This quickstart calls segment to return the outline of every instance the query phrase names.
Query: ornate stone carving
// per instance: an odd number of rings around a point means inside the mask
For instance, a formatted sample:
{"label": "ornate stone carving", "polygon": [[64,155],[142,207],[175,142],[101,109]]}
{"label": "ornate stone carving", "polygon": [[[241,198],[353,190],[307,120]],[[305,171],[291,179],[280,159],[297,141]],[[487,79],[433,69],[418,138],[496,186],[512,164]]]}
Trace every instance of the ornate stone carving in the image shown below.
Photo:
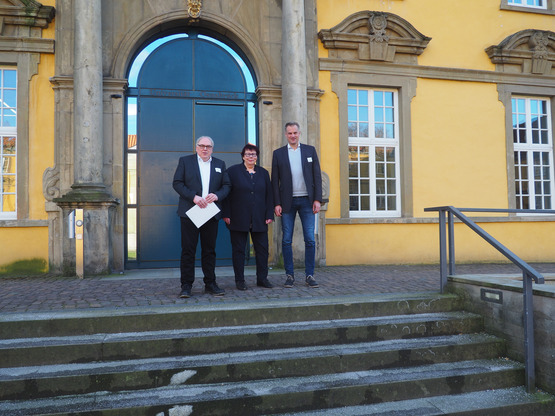
{"label": "ornate stone carving", "polygon": [[187,11],[190,17],[194,19],[198,19],[200,17],[202,6],[202,0],[188,0],[187,5]]}
{"label": "ornate stone carving", "polygon": [[424,51],[431,38],[425,36],[415,29],[409,22],[394,14],[384,12],[362,11],[350,16],[337,25],[330,29],[324,29],[319,32],[319,37],[323,44],[329,51],[329,57],[354,60],[413,63],[417,63],[416,57]]}
{"label": "ornate stone carving", "polygon": [[501,43],[489,47],[485,50],[493,64],[496,64],[496,69],[502,72],[519,73],[527,73],[539,75],[554,75],[553,62],[555,62],[555,32],[531,29],[527,29],[516,33],[504,39]]}
{"label": "ornate stone carving", "polygon": [[54,17],[55,11],[54,7],[50,6],[44,6],[40,3],[34,0],[11,0],[7,2],[5,0],[0,2],[0,51],[18,52],[27,53],[54,53],[54,39],[42,39],[42,29],[47,28]]}
{"label": "ornate stone carving", "polygon": [[47,201],[51,201],[55,198],[60,197],[61,193],[59,188],[60,178],[60,173],[58,167],[49,167],[44,171],[43,176],[43,195]]}

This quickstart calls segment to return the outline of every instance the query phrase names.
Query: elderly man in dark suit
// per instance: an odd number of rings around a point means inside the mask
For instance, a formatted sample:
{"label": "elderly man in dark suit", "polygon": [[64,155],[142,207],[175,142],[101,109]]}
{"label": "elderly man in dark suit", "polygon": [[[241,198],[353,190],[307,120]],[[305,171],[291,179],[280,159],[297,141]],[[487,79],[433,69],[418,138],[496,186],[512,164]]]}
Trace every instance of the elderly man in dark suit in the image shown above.
{"label": "elderly man in dark suit", "polygon": [[285,134],[288,142],[286,146],[276,149],[273,154],[271,179],[273,190],[275,209],[275,215],[282,218],[281,222],[283,235],[282,240],[282,250],[286,275],[284,287],[289,288],[294,285],[294,271],[292,245],[295,217],[298,212],[302,225],[305,244],[305,282],[311,289],[319,286],[314,278],[315,256],[315,216],[320,210],[322,198],[322,180],[320,167],[316,149],[311,145],[300,144],[300,128],[298,122],[288,122],[285,126]]}
{"label": "elderly man in dark suit", "polygon": [[230,192],[230,182],[226,170],[225,162],[212,156],[214,145],[213,140],[207,136],[197,138],[196,147],[196,154],[187,156],[181,157],[173,178],[173,187],[179,195],[178,214],[181,220],[181,289],[180,297],[187,298],[191,296],[192,287],[195,277],[195,255],[199,237],[201,244],[201,264],[204,277],[205,291],[216,296],[223,296],[226,292],[217,285],[215,272],[216,254],[215,249],[218,230],[219,213],[198,228],[185,213],[195,205],[205,209],[209,204],[214,203],[221,208],[220,204]]}

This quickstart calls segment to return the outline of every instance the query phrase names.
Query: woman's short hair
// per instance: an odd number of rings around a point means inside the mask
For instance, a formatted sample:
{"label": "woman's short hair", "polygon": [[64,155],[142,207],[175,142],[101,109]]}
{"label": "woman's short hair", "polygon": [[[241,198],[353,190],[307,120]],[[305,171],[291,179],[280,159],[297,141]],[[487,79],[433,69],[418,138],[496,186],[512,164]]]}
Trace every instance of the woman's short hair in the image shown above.
{"label": "woman's short hair", "polygon": [[245,152],[248,150],[252,150],[256,152],[258,158],[259,154],[259,149],[256,145],[248,143],[243,148],[241,152],[241,157],[244,157]]}

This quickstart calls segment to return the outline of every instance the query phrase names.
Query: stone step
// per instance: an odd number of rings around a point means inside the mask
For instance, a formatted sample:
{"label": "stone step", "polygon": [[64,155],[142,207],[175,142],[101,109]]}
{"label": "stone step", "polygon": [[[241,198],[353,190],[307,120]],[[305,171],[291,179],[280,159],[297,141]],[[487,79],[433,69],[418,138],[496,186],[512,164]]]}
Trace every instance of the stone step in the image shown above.
{"label": "stone step", "polygon": [[256,325],[231,326],[143,332],[130,332],[114,334],[98,334],[58,337],[26,338],[0,340],[0,368],[56,364],[79,363],[94,361],[110,361],[124,359],[134,359],[242,351],[256,351],[272,348],[284,348],[314,345],[328,345],[336,343],[379,341],[400,338],[411,338],[479,332],[483,329],[483,320],[481,316],[465,312],[442,312],[406,315],[385,316],[362,318],[310,321]]}
{"label": "stone step", "polygon": [[525,415],[542,416],[551,416],[555,414],[555,401],[553,396],[545,393],[530,394],[522,387],[513,387],[509,388],[489,390],[460,394],[436,396],[418,399],[397,401],[367,405],[325,409],[312,411],[274,414],[265,416],[365,416],[382,415],[431,416],[451,415],[494,416],[521,416]]}
{"label": "stone step", "polygon": [[325,409],[385,402],[407,400],[452,394],[460,394],[489,389],[502,389],[523,385],[523,364],[504,359],[492,359],[442,363],[406,368],[394,368],[297,377],[202,384],[173,385],[146,390],[124,391],[115,393],[105,392],[22,401],[0,401],[0,414],[25,416],[32,415],[93,414],[97,416],[122,416],[163,415],[172,414],[169,409],[174,408],[174,414],[223,415],[258,415],[268,413],[282,413],[307,409]]}
{"label": "stone step", "polygon": [[487,334],[470,334],[394,340],[335,345],[311,346],[257,351],[180,356],[165,358],[86,363],[0,369],[0,400],[25,399],[94,392],[153,388],[174,384],[176,380],[187,378],[187,384],[213,383],[320,374],[398,367],[409,367],[435,363],[471,360],[478,358],[495,358],[504,354],[505,346],[501,339]]}
{"label": "stone step", "polygon": [[204,328],[243,325],[282,323],[311,320],[316,321],[335,319],[429,313],[460,310],[461,304],[460,299],[455,295],[423,294],[387,294],[371,296],[339,296],[329,299],[292,299],[288,301],[240,302],[231,304],[195,305],[183,307],[164,307],[112,309],[106,309],[56,313],[0,314],[0,339],[74,336],[104,333],[143,332],[155,329],[162,330]]}

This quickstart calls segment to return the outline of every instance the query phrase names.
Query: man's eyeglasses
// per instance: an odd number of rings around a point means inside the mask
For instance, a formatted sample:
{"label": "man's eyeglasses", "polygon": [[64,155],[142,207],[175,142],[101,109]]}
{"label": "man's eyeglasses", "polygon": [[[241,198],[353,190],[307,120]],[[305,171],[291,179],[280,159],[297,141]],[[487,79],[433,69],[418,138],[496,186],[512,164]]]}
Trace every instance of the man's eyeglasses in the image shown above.
{"label": "man's eyeglasses", "polygon": [[206,145],[201,144],[197,145],[199,148],[207,150],[211,149],[214,146],[210,145]]}
{"label": "man's eyeglasses", "polygon": [[257,154],[255,153],[244,153],[244,156],[248,158],[255,157],[257,157]]}

